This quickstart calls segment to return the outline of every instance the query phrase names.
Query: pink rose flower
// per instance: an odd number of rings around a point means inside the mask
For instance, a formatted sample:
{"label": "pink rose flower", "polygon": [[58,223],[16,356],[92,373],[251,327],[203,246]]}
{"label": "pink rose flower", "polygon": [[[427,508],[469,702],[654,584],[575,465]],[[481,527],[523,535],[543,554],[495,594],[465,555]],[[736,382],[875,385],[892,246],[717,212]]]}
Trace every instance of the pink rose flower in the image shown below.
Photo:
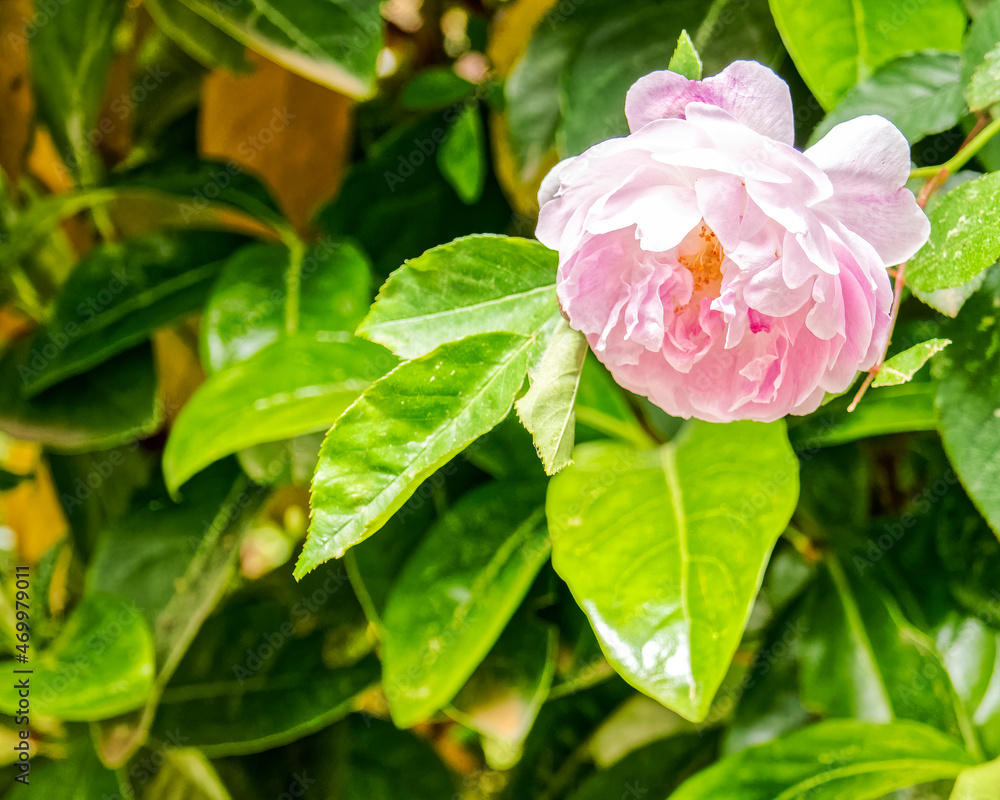
{"label": "pink rose flower", "polygon": [[793,112],[787,84],[757,62],[735,62],[714,78],[694,82],[667,70],[649,74],[632,85],[624,104],[631,134],[606,141],[556,166],[541,185],[537,239],[559,253],[557,293],[564,314],[622,386],[646,397],[672,415],[721,422],[742,419],[768,421],[817,409],[826,393],[846,391],[860,370],[872,368],[885,346],[893,291],[885,268],[907,260],[926,242],[930,223],[904,184],[910,170],[909,146],[900,132],[882,117],[866,116],[838,125],[805,153],[793,148]]}

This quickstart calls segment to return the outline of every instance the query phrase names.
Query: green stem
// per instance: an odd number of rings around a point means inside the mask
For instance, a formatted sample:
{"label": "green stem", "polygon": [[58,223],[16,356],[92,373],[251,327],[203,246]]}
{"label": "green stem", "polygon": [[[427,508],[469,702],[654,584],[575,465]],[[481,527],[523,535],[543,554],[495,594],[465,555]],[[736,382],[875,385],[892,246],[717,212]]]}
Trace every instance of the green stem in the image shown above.
{"label": "green stem", "polygon": [[33,282],[21,265],[16,262],[7,267],[10,272],[10,280],[18,295],[18,301],[16,305],[34,321],[38,323],[44,322],[46,317],[46,308]]}
{"label": "green stem", "polygon": [[577,421],[611,437],[631,443],[642,449],[647,449],[660,444],[647,434],[638,423],[632,425],[595,409],[578,406],[575,411]]}
{"label": "green stem", "polygon": [[1000,116],[981,130],[977,136],[943,165],[922,167],[912,170],[910,174],[910,179],[934,177],[943,171],[948,175],[953,174],[960,169],[978,153],[1000,130]]}
{"label": "green stem", "polygon": [[289,261],[286,279],[286,288],[287,292],[286,303],[285,330],[288,335],[293,335],[298,331],[299,325],[301,289],[301,273],[302,263],[305,256],[305,245],[292,228],[283,224],[274,226],[277,233],[289,250]]}

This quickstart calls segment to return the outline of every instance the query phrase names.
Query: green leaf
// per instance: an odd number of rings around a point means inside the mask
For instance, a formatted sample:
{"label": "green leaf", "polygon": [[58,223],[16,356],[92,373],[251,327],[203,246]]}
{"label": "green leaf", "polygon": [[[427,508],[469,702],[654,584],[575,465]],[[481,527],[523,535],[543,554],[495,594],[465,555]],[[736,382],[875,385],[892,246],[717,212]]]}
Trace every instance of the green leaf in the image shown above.
{"label": "green leaf", "polygon": [[987,275],[982,288],[966,303],[960,316],[944,330],[955,342],[934,365],[939,366],[937,403],[942,441],[949,458],[971,499],[995,532],[1000,537],[1000,463],[995,456],[1000,449],[1000,374],[997,368],[997,357],[1000,352],[1000,323],[996,309],[1000,303],[1000,272],[993,268]]}
{"label": "green leaf", "polygon": [[1000,759],[991,762],[967,769],[959,775],[951,794],[948,800],[1000,800]]}
{"label": "green leaf", "polygon": [[667,68],[671,71],[682,75],[690,80],[701,80],[703,67],[701,60],[687,30],[682,30]]}
{"label": "green leaf", "polygon": [[566,321],[560,317],[538,365],[531,373],[531,388],[515,404],[521,423],[532,433],[536,448],[548,474],[555,474],[570,462],[574,443],[575,418],[574,407],[588,347],[585,337],[580,333],[571,329]]}
{"label": "green leaf", "polygon": [[173,427],[164,454],[164,474],[169,488],[174,491],[193,475],[215,461],[252,445],[284,439],[328,428],[355,399],[396,360],[381,347],[346,334],[300,334],[273,342],[247,359],[214,374],[199,388],[182,410]]}
{"label": "green leaf", "polygon": [[224,4],[206,0],[183,0],[184,4],[250,48],[306,78],[358,99],[367,99],[375,93],[376,59],[383,43],[383,25],[379,11],[379,3],[372,0],[228,0]]}
{"label": "green leaf", "polygon": [[446,344],[425,356],[404,363],[366,390],[335,424],[324,443],[312,490],[312,526],[295,571],[298,578],[328,559],[341,557],[348,548],[372,535],[405,502],[424,479],[468,445],[503,420],[523,382],[533,339],[514,334],[488,333]]}
{"label": "green leaf", "polygon": [[351,548],[344,556],[344,564],[355,593],[362,605],[369,620],[381,631],[383,614],[390,591],[403,567],[424,535],[434,517],[433,490],[436,476],[432,476],[424,485],[426,489],[426,497],[421,496],[419,488],[412,499],[389,519],[382,528],[386,532],[376,540],[369,539]]}
{"label": "green leaf", "polygon": [[261,487],[252,487],[230,462],[220,464],[186,488],[187,500],[179,505],[159,498],[107,531],[87,577],[91,587],[107,588],[134,601],[152,623],[156,657],[156,672],[152,693],[140,711],[106,722],[100,730],[99,751],[105,764],[118,767],[125,763],[147,738],[162,693],[204,621],[218,604],[234,575],[242,538],[250,519],[264,500]]}
{"label": "green leaf", "polygon": [[157,26],[193,58],[209,69],[222,68],[236,74],[246,74],[252,71],[252,66],[246,57],[244,48],[242,44],[189,8],[180,0],[145,0],[145,5]]}
{"label": "green leaf", "polygon": [[812,800],[874,800],[895,790],[939,779],[952,778],[976,762],[963,748],[947,736],[925,725],[909,722],[878,725],[853,720],[822,722],[760,746],[751,748],[725,758],[686,781],[670,800],[767,800],[808,797]]}
{"label": "green leaf", "polygon": [[[600,3],[590,0],[587,4],[574,10],[570,18],[585,16],[580,22],[582,33],[561,75],[559,104],[564,116],[556,137],[560,156],[576,155],[597,142],[628,132],[624,111],[624,98],[629,87],[639,78],[668,64],[682,30],[696,31],[692,39],[703,58],[706,74],[716,74],[735,59],[752,59],[776,67],[780,41],[764,0],[723,0],[710,4],[693,0],[661,0],[657,2],[624,4],[607,0]],[[556,18],[567,17],[558,7],[553,11]]]}
{"label": "green leaf", "polygon": [[1000,42],[1000,4],[991,1],[982,13],[975,18],[970,28],[961,52],[961,82],[967,93],[976,71],[983,65],[988,53],[994,49]]}
{"label": "green leaf", "polygon": [[500,331],[531,336],[558,311],[555,290],[557,254],[535,241],[507,237],[478,235],[464,238],[432,249],[407,263],[393,274],[382,288],[368,315],[358,328],[358,335],[384,345],[401,357],[408,358],[424,355],[443,343],[456,341],[473,334]]}
{"label": "green leaf", "polygon": [[900,385],[911,380],[917,372],[932,357],[950,344],[952,340],[935,338],[916,345],[886,360],[872,383],[873,387]]}
{"label": "green leaf", "polygon": [[512,413],[489,432],[476,440],[463,452],[462,457],[479,469],[496,479],[542,477],[545,473],[533,443],[532,436],[516,418],[516,413]]}
{"label": "green leaf", "polygon": [[436,153],[437,164],[443,175],[465,204],[475,204],[481,197],[485,186],[487,167],[485,136],[478,103],[467,103],[458,115]]}
{"label": "green leaf", "polygon": [[426,69],[416,74],[403,90],[400,96],[400,103],[404,109],[417,110],[443,108],[460,102],[473,93],[476,89],[475,85],[460,77],[449,67],[438,66]]}
{"label": "green leaf", "polygon": [[365,159],[351,168],[336,198],[319,212],[316,223],[326,233],[355,238],[372,259],[376,273],[385,277],[405,261],[443,243],[468,234],[508,231],[511,224],[511,210],[490,169],[482,200],[474,205],[463,204],[439,170],[433,155],[449,127],[452,111],[448,109],[424,115],[411,125],[393,129],[369,148]]}
{"label": "green leaf", "polygon": [[519,758],[523,744],[548,694],[554,676],[558,642],[558,627],[541,622],[527,609],[523,609],[509,623],[493,648],[452,701],[446,712],[458,722],[480,733],[484,738],[483,746],[488,762],[493,769],[508,769]]}
{"label": "green leaf", "polygon": [[849,395],[839,397],[790,427],[790,437],[796,449],[812,451],[817,448],[833,446],[871,437],[903,432],[936,430],[937,421],[934,405],[935,387],[930,383],[919,382],[884,388],[869,393],[853,412],[848,412],[847,407],[853,398]]}
{"label": "green leaf", "polygon": [[[649,434],[643,429],[625,397],[624,390],[616,384],[608,371],[592,353],[586,357],[577,396],[575,412],[578,425],[578,437],[589,430],[643,447],[650,446],[652,442]],[[595,438],[592,433],[588,438]],[[585,427],[581,433],[580,426]]]}
{"label": "green leaf", "polygon": [[122,443],[135,441],[154,432],[160,425],[163,413],[156,399],[156,377],[151,349],[148,345],[141,345],[117,356],[89,371],[30,399],[21,394],[22,387],[47,363],[51,343],[32,338],[13,347],[0,358],[0,429],[17,438],[38,441],[59,452],[75,452],[109,448]]}
{"label": "green leaf", "polygon": [[[1000,634],[979,618],[963,616],[954,610],[934,632],[938,650],[941,654],[953,685],[975,727],[977,736],[987,754],[994,755],[1000,751],[1000,701],[997,696],[997,689],[1000,685],[1000,672],[997,668],[1000,654]],[[982,619],[996,624],[995,611],[981,605],[976,612],[984,613]],[[957,586],[964,584],[966,575],[973,570],[966,569],[955,576]],[[970,562],[980,556],[977,551],[962,553]],[[996,543],[996,539],[989,533],[989,541]],[[955,526],[954,519],[943,524]],[[996,585],[994,580],[990,585],[990,591]],[[966,543],[956,542],[959,547]],[[963,520],[957,524],[963,526]]]}
{"label": "green leaf", "polygon": [[863,115],[873,114],[885,117],[897,127],[912,145],[929,135],[948,130],[957,124],[966,112],[960,77],[960,57],[954,53],[925,51],[900,56],[879,69],[869,78],[854,85],[823,119],[810,136],[809,145],[814,144],[836,125]]}
{"label": "green leaf", "polygon": [[575,53],[583,34],[579,14],[554,16],[551,12],[539,25],[520,60],[516,63],[504,84],[505,111],[512,153],[524,181],[536,175],[555,147],[556,134],[562,118],[560,106],[560,79]]}
{"label": "green leaf", "polygon": [[[344,668],[333,668],[324,661],[325,630],[310,630],[299,615],[273,601],[255,599],[232,605],[206,622],[162,695],[151,734],[167,742],[171,733],[183,733],[183,742],[213,758],[261,752],[293,742],[348,715],[357,695],[379,680],[378,660],[370,656]],[[318,590],[317,596],[339,607],[346,577],[331,581],[321,575],[297,601]]]}
{"label": "green leaf", "polygon": [[25,384],[26,393],[32,395],[93,367],[146,340],[154,330],[201,308],[224,260],[243,239],[232,235],[194,232],[179,235],[149,234],[99,246],[74,268],[60,292],[54,313],[37,336],[34,348],[54,352]]}
{"label": "green leaf", "polygon": [[286,335],[290,327],[302,332],[341,331],[352,333],[366,313],[372,290],[370,267],[365,256],[352,245],[327,239],[312,248],[299,263],[294,263],[287,248],[280,245],[252,245],[240,250],[225,264],[206,307],[202,329],[202,359],[213,370],[220,370],[246,359],[267,345]]}
{"label": "green leaf", "polygon": [[217,774],[213,766],[204,755],[197,750],[185,748],[163,748],[163,763],[151,781],[146,792],[147,797],[180,797],[186,800],[233,800]]}
{"label": "green leaf", "polygon": [[113,798],[119,796],[120,788],[114,772],[104,767],[98,758],[88,737],[80,731],[69,741],[61,758],[49,760],[37,760],[32,764],[28,785],[14,783],[12,789],[3,796],[11,800],[33,800],[38,797],[58,797],[64,800],[93,800],[97,798]]}
{"label": "green leaf", "polygon": [[927,292],[910,287],[911,291],[921,302],[948,317],[955,318],[967,299],[978,290],[982,283],[985,273],[980,273],[969,281],[959,286]]}
{"label": "green leaf", "polygon": [[920,290],[930,291],[962,285],[996,262],[1000,252],[1000,221],[994,212],[1000,199],[1000,171],[962,183],[942,198],[930,212],[931,234],[928,242],[907,265],[906,275],[907,283]]}
{"label": "green leaf", "polygon": [[986,54],[984,63],[975,69],[966,91],[969,102],[970,109],[974,111],[984,110],[1000,101],[1000,44],[999,44]]}
{"label": "green leaf", "polygon": [[805,614],[800,666],[800,688],[803,705],[811,711],[828,716],[851,717],[876,722],[888,722],[898,717],[926,723],[957,736],[959,730],[952,688],[946,672],[934,651],[933,643],[906,622],[898,608],[872,584],[870,576],[864,576],[872,563],[858,553],[855,563],[858,569],[845,569],[833,556],[828,559],[829,573],[813,584]]}
{"label": "green leaf", "polygon": [[97,133],[96,125],[109,68],[114,52],[114,32],[122,17],[125,5],[124,0],[63,0],[34,30],[30,43],[32,82],[40,113],[47,123],[60,155],[73,172],[79,176],[83,185],[93,185],[98,180],[97,163],[88,138]]}
{"label": "green leaf", "polygon": [[446,800],[460,795],[450,774],[429,742],[423,738],[408,732],[397,730],[391,725],[375,719],[353,716],[334,729],[339,739],[342,769],[336,770],[331,782],[337,792],[332,796],[362,800]]}
{"label": "green leaf", "polygon": [[578,790],[569,795],[568,800],[610,800],[621,796],[625,798],[646,797],[666,797],[674,791],[684,778],[707,761],[706,745],[711,745],[712,739],[703,735],[689,734],[676,736],[654,742],[629,753],[608,768],[597,772],[584,781]]}
{"label": "green leaf", "polygon": [[[154,662],[153,639],[142,613],[132,603],[108,594],[92,594],[81,601],[50,646],[36,655],[32,647],[29,651],[29,663],[23,666],[11,660],[4,664],[5,682],[0,688],[0,711],[12,715],[18,711],[19,691],[15,684],[20,677],[30,679],[30,713],[70,721],[91,721],[105,719],[139,707],[146,701],[153,684]],[[11,674],[17,669],[32,669],[32,675]]]}
{"label": "green leaf", "polygon": [[587,444],[576,448],[575,463],[551,480],[547,504],[555,568],[589,618],[608,660],[629,683],[688,719],[703,720],[734,655],[762,578],[770,551],[789,520],[798,496],[798,464],[787,441],[784,424],[737,423],[722,425],[692,423],[674,441],[658,449],[638,450],[618,444]]}
{"label": "green leaf", "polygon": [[770,6],[779,32],[802,78],[823,107],[830,110],[856,84],[869,78],[877,68],[906,52],[933,49],[958,52],[961,48],[966,25],[965,14],[958,0],[929,0],[913,11],[887,0],[837,0],[818,6],[804,5],[793,0],[770,0]]}
{"label": "green leaf", "polygon": [[[662,69],[669,63],[676,43],[683,29],[697,30],[706,10],[704,3],[688,0],[676,1],[669,3],[604,4],[594,10],[603,16],[591,21],[577,46],[576,55],[567,66],[562,77],[562,93],[560,105],[564,116],[556,137],[560,155],[576,155],[596,143],[628,132],[624,111],[624,98],[629,87],[640,77],[657,68]],[[738,57],[736,51],[730,51],[732,59]]]}
{"label": "green leaf", "polygon": [[254,482],[267,485],[277,485],[294,484],[307,486],[310,482],[318,461],[319,453],[325,435],[325,431],[298,436],[282,441],[256,444],[242,450],[236,455],[241,467]]}
{"label": "green leaf", "polygon": [[398,727],[411,727],[445,706],[458,692],[494,644],[526,594],[539,569],[548,558],[549,544],[544,522],[545,482],[520,483],[492,483],[464,495],[427,533],[405,565],[390,594],[384,616],[383,681],[393,719]]}

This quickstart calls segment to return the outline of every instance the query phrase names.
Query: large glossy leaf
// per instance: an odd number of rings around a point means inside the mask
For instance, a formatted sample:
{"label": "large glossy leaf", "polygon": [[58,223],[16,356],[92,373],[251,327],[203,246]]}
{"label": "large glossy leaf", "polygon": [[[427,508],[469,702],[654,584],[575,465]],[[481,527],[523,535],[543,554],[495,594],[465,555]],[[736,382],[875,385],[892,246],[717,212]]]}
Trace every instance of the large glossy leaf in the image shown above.
{"label": "large glossy leaf", "polygon": [[767,800],[808,797],[812,800],[874,800],[899,789],[939,779],[952,778],[976,762],[960,745],[934,729],[918,723],[871,724],[852,720],[823,722],[768,743],[727,757],[690,779],[671,796],[671,800]]}
{"label": "large glossy leaf", "polygon": [[383,38],[379,4],[373,0],[232,0],[222,4],[209,0],[182,0],[187,6],[251,48],[311,80],[360,99],[371,97],[375,88],[375,63]]}
{"label": "large glossy leaf", "polygon": [[995,262],[1000,254],[1000,222],[994,213],[1000,194],[1000,172],[990,174],[960,184],[937,202],[929,214],[931,222],[931,235],[928,242],[907,265],[906,280],[917,289],[929,291],[959,286],[966,283]]}
{"label": "large glossy leaf", "polygon": [[587,341],[581,333],[570,328],[566,321],[560,317],[549,339],[548,345],[537,366],[531,373],[531,388],[515,403],[519,419],[532,434],[534,442],[547,474],[555,474],[569,463],[574,443],[575,421],[575,405],[583,368],[588,350]]}
{"label": "large glossy leaf", "polygon": [[770,6],[782,38],[803,79],[824,108],[831,109],[852,86],[870,77],[878,67],[907,52],[929,49],[957,52],[961,48],[966,22],[964,11],[957,0],[929,0],[913,11],[888,0],[835,0],[818,5],[807,5],[788,0],[770,0]]}
{"label": "large glossy leaf", "polygon": [[86,451],[111,447],[126,442],[133,442],[155,431],[161,422],[162,412],[156,397],[156,376],[150,346],[141,345],[117,356],[87,372],[29,399],[22,394],[25,382],[35,376],[57,349],[50,341],[32,338],[11,348],[0,360],[0,429],[17,438],[39,441],[60,452]]}
{"label": "large glossy leaf", "polygon": [[852,87],[817,127],[810,138],[810,144],[815,143],[836,125],[862,115],[875,114],[889,119],[904,135],[911,144],[929,135],[945,131],[956,125],[966,111],[960,78],[960,59],[956,53],[926,51],[904,55],[881,67],[869,78]]}
{"label": "large glossy leaf", "polygon": [[406,563],[391,592],[384,615],[383,683],[395,723],[406,728],[426,719],[452,699],[492,647],[527,592],[538,570],[548,558],[549,546],[544,521],[545,482],[518,484],[497,482],[465,494],[428,532]]}
{"label": "large glossy leaf", "polygon": [[[257,600],[234,604],[206,623],[163,693],[152,730],[153,736],[167,742],[171,733],[183,732],[184,743],[214,758],[265,751],[317,731],[348,714],[358,693],[379,681],[378,660],[371,656],[351,665],[336,669],[324,663],[325,630],[310,630],[316,619],[302,604],[296,614],[273,601]],[[343,582],[331,581],[320,575],[301,596],[306,597],[314,590],[327,602],[339,603]]]}
{"label": "large glossy leaf", "polygon": [[32,80],[40,111],[47,123],[62,158],[86,185],[95,183],[98,176],[88,137],[98,132],[95,128],[109,67],[114,53],[114,31],[125,9],[125,0],[62,0],[37,24],[30,42]]}
{"label": "large glossy leaf", "polygon": [[[141,611],[125,599],[106,594],[94,594],[81,601],[51,645],[39,653],[29,648],[29,663],[22,666],[11,660],[4,664],[4,685],[0,686],[0,712],[15,715],[20,699],[16,681],[23,678],[30,680],[29,703],[30,713],[71,721],[94,721],[114,716],[141,706],[147,699],[153,686],[154,660],[152,635]],[[31,674],[11,674],[16,669],[31,669]]]}
{"label": "large glossy leaf", "polygon": [[292,329],[302,332],[341,331],[352,333],[366,313],[372,290],[370,270],[367,260],[361,252],[349,244],[327,240],[313,247],[300,261],[294,262],[288,249],[280,245],[252,245],[241,250],[226,263],[206,307],[202,331],[202,357],[212,370],[219,370],[245,359],[286,334]]}
{"label": "large glossy leaf", "polygon": [[933,643],[906,622],[898,608],[853,567],[830,558],[828,574],[815,583],[808,599],[801,650],[800,677],[802,702],[809,710],[829,716],[851,717],[876,722],[888,722],[897,718],[916,720],[957,735],[959,731],[954,694],[946,672],[935,653]]}
{"label": "large glossy leaf", "polygon": [[60,292],[54,313],[36,337],[34,349],[55,351],[54,357],[46,359],[26,382],[26,392],[34,394],[97,365],[147,339],[152,331],[200,308],[225,259],[243,239],[232,235],[195,232],[176,235],[148,234],[98,247],[74,268]]}
{"label": "large glossy leaf", "polygon": [[703,720],[736,650],[773,545],[786,526],[798,497],[798,466],[787,439],[784,425],[741,422],[724,425],[693,423],[672,442],[658,449],[636,450],[624,445],[590,444],[577,447],[574,464],[552,479],[546,507],[553,544],[553,565],[588,616],[611,664],[631,684],[689,719]]}
{"label": "large glossy leaf", "polygon": [[996,410],[1000,407],[1000,323],[997,316],[997,306],[1000,301],[1000,271],[994,268],[987,275],[982,288],[967,302],[958,318],[947,326],[946,331],[954,343],[939,356],[940,366],[937,397],[940,430],[946,451],[970,497],[996,533],[1000,536],[1000,418]]}
{"label": "large glossy leaf", "polygon": [[295,572],[300,577],[329,558],[340,557],[351,546],[370,536],[403,504],[422,481],[470,443],[497,425],[507,414],[523,382],[533,339],[515,334],[488,333],[446,344],[425,356],[402,364],[368,389],[337,421],[324,443],[313,486],[311,530]]}
{"label": "large glossy leaf", "polygon": [[169,487],[174,490],[200,470],[217,460],[252,445],[288,438],[328,428],[357,397],[396,360],[379,345],[358,339],[348,334],[302,334],[277,340],[245,360],[211,376],[184,407],[171,432],[164,455],[164,474]]}
{"label": "large glossy leaf", "polygon": [[494,236],[470,236],[435,248],[408,262],[393,274],[382,288],[370,312],[358,329],[359,335],[385,345],[402,357],[410,358],[426,354],[443,343],[456,341],[472,334],[502,331],[530,336],[558,311],[555,293],[556,253],[531,240]]}

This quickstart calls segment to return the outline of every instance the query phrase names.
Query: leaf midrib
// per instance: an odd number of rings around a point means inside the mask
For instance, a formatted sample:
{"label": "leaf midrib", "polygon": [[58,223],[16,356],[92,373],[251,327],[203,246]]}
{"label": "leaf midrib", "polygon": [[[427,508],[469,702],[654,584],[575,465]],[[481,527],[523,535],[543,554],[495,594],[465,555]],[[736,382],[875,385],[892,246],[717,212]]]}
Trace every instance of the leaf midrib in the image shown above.
{"label": "leaf midrib", "polygon": [[402,317],[367,324],[363,322],[359,329],[359,333],[367,336],[370,332],[418,321],[446,318],[450,316],[463,314],[470,311],[482,309],[524,299],[540,293],[554,291],[556,284],[552,283],[529,290],[467,305],[459,306],[417,316]]}
{"label": "leaf midrib", "polygon": [[[390,491],[394,497],[398,495],[396,488],[400,482],[406,483],[411,476],[413,466],[443,436],[445,432],[454,428],[469,415],[469,411],[494,383],[513,360],[534,343],[534,337],[523,337],[520,346],[511,351],[507,358],[499,362],[489,379],[476,391],[449,424],[440,427],[427,440],[425,444],[409,461],[408,465],[388,484],[365,504],[363,508],[367,510],[378,506],[378,500]],[[340,558],[355,541],[346,546],[340,546],[335,543],[344,531],[354,528],[363,533],[371,524],[371,520],[363,524],[358,522],[359,514],[350,514],[348,521],[327,537],[337,548],[331,558]],[[381,508],[379,513],[391,504],[387,503]],[[343,420],[351,409],[349,409],[344,412]],[[356,402],[365,399],[363,394]]]}
{"label": "leaf midrib", "polygon": [[[828,770],[800,781],[774,797],[773,800],[794,800],[803,797],[803,793],[836,780],[879,772],[888,772],[892,770],[904,770],[909,771],[940,767],[944,772],[943,777],[958,773],[975,764],[966,764],[950,761],[933,761],[924,759],[908,758],[866,762]],[[925,777],[923,772],[920,777]]]}
{"label": "leaf midrib", "polygon": [[[694,625],[690,607],[689,589],[690,575],[690,555],[688,547],[688,533],[686,516],[684,511],[683,496],[676,459],[677,445],[668,442],[661,449],[661,461],[668,491],[671,498],[678,538],[678,545],[680,552],[680,581],[681,607],[685,625],[688,631],[688,641],[690,642]],[[689,674],[693,679],[693,648],[689,648],[687,668]],[[689,699],[693,704],[696,700],[695,681],[692,680],[689,690]]]}

